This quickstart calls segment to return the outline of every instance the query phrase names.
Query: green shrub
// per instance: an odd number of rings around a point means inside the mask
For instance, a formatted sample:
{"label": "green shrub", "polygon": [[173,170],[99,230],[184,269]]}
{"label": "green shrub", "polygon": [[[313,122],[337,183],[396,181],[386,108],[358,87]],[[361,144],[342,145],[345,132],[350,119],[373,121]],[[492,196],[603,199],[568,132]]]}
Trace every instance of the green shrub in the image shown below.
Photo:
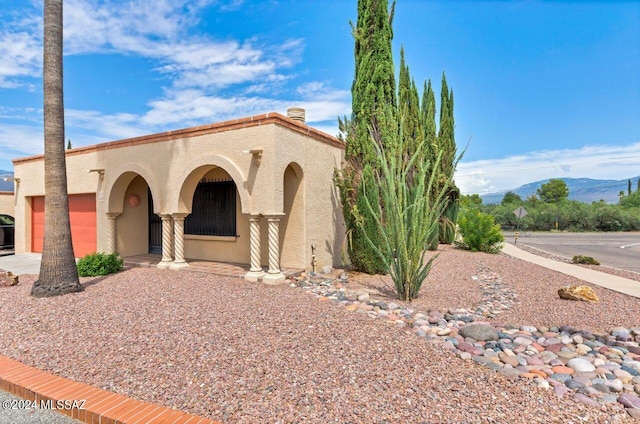
{"label": "green shrub", "polygon": [[105,253],[93,253],[85,256],[79,260],[77,265],[78,271],[78,275],[82,277],[102,276],[118,272],[123,269],[123,260],[120,258],[118,253],[107,254]]}
{"label": "green shrub", "polygon": [[490,253],[497,253],[502,249],[504,238],[500,231],[500,225],[494,223],[493,216],[484,214],[475,209],[468,209],[460,216],[458,220],[462,241],[456,241],[455,244],[461,248],[473,251],[480,251]]}
{"label": "green shrub", "polygon": [[579,255],[575,255],[572,260],[572,263],[577,264],[596,265],[600,265],[599,261],[598,261],[592,257],[588,256]]}

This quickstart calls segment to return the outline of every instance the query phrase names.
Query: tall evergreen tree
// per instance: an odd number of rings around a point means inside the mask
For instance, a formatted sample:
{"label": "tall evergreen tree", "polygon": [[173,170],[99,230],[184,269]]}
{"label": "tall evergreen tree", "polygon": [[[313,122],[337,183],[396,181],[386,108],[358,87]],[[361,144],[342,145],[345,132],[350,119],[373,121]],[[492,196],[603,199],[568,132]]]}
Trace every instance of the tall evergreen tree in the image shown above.
{"label": "tall evergreen tree", "polygon": [[[395,1],[389,10],[388,0],[358,0],[358,20],[353,30],[355,45],[355,73],[352,88],[352,118],[339,121],[340,128],[344,133],[344,140],[346,145],[345,158],[346,163],[337,178],[343,205],[343,211],[348,237],[348,251],[352,266],[356,269],[370,273],[381,273],[385,271],[384,263],[377,256],[364,236],[365,229],[375,234],[376,223],[374,217],[367,213],[365,195],[372,201],[378,202],[376,190],[368,190],[366,195],[362,188],[363,181],[369,181],[368,187],[376,186],[373,182],[374,168],[377,163],[377,156],[371,137],[371,130],[374,126],[384,141],[394,143],[398,138],[396,92],[395,76],[391,42],[393,38],[392,23]],[[395,147],[383,145],[384,149]],[[360,226],[356,220],[364,221]]]}
{"label": "tall evergreen tree", "polygon": [[[388,0],[358,0],[358,20],[353,29],[355,44],[355,70],[352,88],[352,114],[350,118],[339,119],[339,126],[346,146],[345,161],[341,171],[336,174],[336,181],[340,190],[347,233],[349,259],[353,268],[370,273],[386,272],[385,263],[371,246],[380,246],[382,234],[379,221],[372,215],[370,206],[381,202],[379,188],[375,179],[380,176],[380,154],[414,159],[412,163],[424,163],[420,166],[413,165],[406,169],[408,180],[403,182],[408,190],[415,190],[419,183],[413,179],[427,171],[431,183],[421,185],[428,188],[429,204],[439,204],[437,200],[445,193],[447,218],[440,222],[452,224],[457,216],[457,190],[451,180],[455,165],[455,151],[453,111],[453,92],[449,90],[443,72],[439,133],[436,126],[436,101],[431,82],[425,83],[421,107],[416,83],[411,77],[402,48],[398,86],[396,89],[391,43],[393,37],[392,22],[395,1],[389,10]],[[437,248],[439,233],[438,228],[430,228],[430,244]],[[377,145],[372,141],[372,131],[376,134]],[[442,217],[442,209],[438,209],[438,217]],[[446,236],[454,235],[452,230]]]}
{"label": "tall evergreen tree", "polygon": [[457,153],[455,138],[453,106],[454,108],[453,90],[449,90],[446,79],[445,73],[443,71],[442,80],[440,114],[440,122],[437,143],[438,149],[442,154],[442,159],[440,169],[436,172],[439,172],[439,188],[443,188],[445,184],[450,185],[447,191],[448,204],[440,221],[439,236],[440,242],[447,244],[452,243],[455,235],[455,224],[457,220],[459,208],[459,190],[453,182],[452,177],[455,170],[455,165]]}
{"label": "tall evergreen tree", "polygon": [[405,155],[407,158],[412,156],[424,138],[424,130],[421,121],[420,103],[417,89],[415,83],[410,74],[409,68],[405,61],[404,50],[402,46],[401,50],[400,67],[398,89],[398,116],[403,124],[403,132]]}
{"label": "tall evergreen tree", "polygon": [[423,94],[421,113],[422,117],[424,130],[426,139],[431,151],[435,150],[437,140],[436,119],[436,105],[435,96],[430,79],[426,82],[425,82]]}
{"label": "tall evergreen tree", "polygon": [[[381,131],[383,136],[395,133],[397,127],[394,126],[395,120],[396,88],[392,48],[393,33],[392,28],[392,21],[395,1],[389,11],[387,0],[359,0],[357,24],[353,30],[353,34],[355,42],[355,74],[352,86],[352,119],[355,132],[352,140],[348,140],[345,154],[347,158],[362,156],[367,163],[374,163],[375,155],[370,135],[371,122],[376,122]],[[388,115],[390,110],[395,111]]]}

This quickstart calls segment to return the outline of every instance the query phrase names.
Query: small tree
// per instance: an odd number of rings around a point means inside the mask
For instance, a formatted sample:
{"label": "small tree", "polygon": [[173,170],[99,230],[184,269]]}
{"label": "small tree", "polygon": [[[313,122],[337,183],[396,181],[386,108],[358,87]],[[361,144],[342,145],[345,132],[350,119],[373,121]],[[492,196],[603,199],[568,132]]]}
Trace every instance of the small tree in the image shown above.
{"label": "small tree", "polygon": [[624,208],[639,208],[640,206],[640,191],[635,191],[637,192],[634,192],[630,195],[625,197],[620,200],[620,205]]}
{"label": "small tree", "polygon": [[545,202],[550,203],[557,203],[568,198],[569,194],[569,190],[567,184],[563,180],[559,179],[550,179],[547,183],[542,185],[541,187],[537,189],[537,193],[541,199]]}
{"label": "small tree", "polygon": [[479,194],[471,194],[469,195],[461,195],[460,199],[460,203],[462,207],[469,208],[473,207],[477,208],[483,205],[483,201]]}
{"label": "small tree", "polygon": [[[383,150],[383,146],[390,144],[382,142],[380,132],[374,127],[372,134],[378,160],[374,173],[375,188],[367,186],[367,182],[363,179],[364,193],[372,190],[380,196],[380,201],[371,201],[369,196],[364,196],[367,213],[373,217],[377,227],[373,235],[367,228],[363,219],[356,219],[371,248],[384,264],[394,283],[397,295],[402,300],[410,301],[417,297],[422,284],[426,278],[437,255],[425,261],[425,252],[430,236],[438,227],[438,221],[447,205],[446,194],[451,185],[443,185],[437,196],[430,195],[437,183],[437,172],[430,172],[430,169],[438,168],[442,153],[437,158],[433,168],[425,156],[426,145],[423,141],[410,158],[406,158],[401,123],[397,143],[397,148]],[[381,242],[374,243],[374,237]]]}
{"label": "small tree", "polygon": [[511,191],[508,191],[504,196],[501,202],[502,205],[504,205],[516,203],[521,203],[522,201],[522,197],[517,194]]}

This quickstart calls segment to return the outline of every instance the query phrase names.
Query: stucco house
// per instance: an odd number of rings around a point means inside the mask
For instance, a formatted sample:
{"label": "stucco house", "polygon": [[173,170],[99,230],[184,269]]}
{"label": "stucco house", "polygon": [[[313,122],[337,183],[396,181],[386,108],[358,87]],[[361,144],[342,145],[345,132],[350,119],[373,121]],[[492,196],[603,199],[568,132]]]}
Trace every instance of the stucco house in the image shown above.
{"label": "stucco house", "polygon": [[[117,252],[124,257],[149,253],[162,254],[157,267],[175,269],[189,266],[188,259],[251,264],[245,279],[270,283],[284,281],[282,267],[311,268],[311,245],[317,246],[316,257],[318,267],[340,265],[344,228],[340,203],[333,181],[334,170],[340,167],[344,154],[344,145],[340,140],[304,124],[304,110],[291,108],[287,116],[272,113],[68,150],[66,160],[71,221],[75,257],[96,251]],[[43,243],[44,211],[44,156],[14,159],[16,232],[15,252],[41,252]]]}

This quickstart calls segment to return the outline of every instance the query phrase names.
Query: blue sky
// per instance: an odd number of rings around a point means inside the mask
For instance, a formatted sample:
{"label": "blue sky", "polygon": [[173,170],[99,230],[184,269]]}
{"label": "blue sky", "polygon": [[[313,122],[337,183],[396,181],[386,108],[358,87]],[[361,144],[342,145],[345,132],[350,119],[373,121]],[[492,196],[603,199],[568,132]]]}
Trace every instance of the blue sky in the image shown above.
{"label": "blue sky", "polygon": [[[443,70],[455,96],[456,139],[459,147],[469,145],[455,178],[464,193],[482,193],[511,189],[542,178],[577,177],[621,179],[640,175],[640,1],[523,1],[398,0],[394,21],[394,55],[398,64],[400,45],[404,45],[407,62],[419,87],[430,77],[438,94]],[[284,113],[288,107],[299,106],[307,110],[307,124],[336,135],[338,116],[350,113],[350,89],[353,76],[353,42],[349,21],[355,21],[357,0],[65,0],[65,85],[66,133],[75,147],[273,111]],[[11,159],[42,153],[42,1],[0,0],[0,169],[12,170]]]}

